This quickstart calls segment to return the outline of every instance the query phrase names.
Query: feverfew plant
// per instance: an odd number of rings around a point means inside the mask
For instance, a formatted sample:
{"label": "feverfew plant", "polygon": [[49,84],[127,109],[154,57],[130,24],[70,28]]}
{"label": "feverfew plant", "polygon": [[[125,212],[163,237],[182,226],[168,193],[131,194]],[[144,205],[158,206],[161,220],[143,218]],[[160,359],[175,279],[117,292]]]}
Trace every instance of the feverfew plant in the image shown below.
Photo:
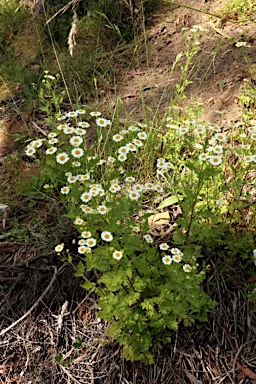
{"label": "feverfew plant", "polygon": [[[67,210],[66,216],[70,218],[79,234],[76,254],[81,260],[77,263],[64,243],[56,244],[55,251],[62,254],[62,258],[75,265],[76,275],[84,279],[83,287],[89,291],[97,293],[101,310],[98,316],[109,323],[108,334],[123,346],[124,358],[132,360],[139,360],[149,363],[153,363],[153,353],[164,343],[171,340],[172,331],[176,331],[180,323],[191,326],[196,320],[205,321],[207,312],[214,307],[213,301],[206,295],[201,286],[208,268],[202,257],[218,252],[218,258],[226,256],[231,259],[238,256],[247,257],[255,246],[252,233],[255,228],[255,207],[253,203],[255,179],[255,125],[252,121],[236,126],[231,122],[224,125],[219,125],[182,117],[177,122],[173,117],[167,118],[164,136],[160,136],[153,128],[144,123],[121,127],[118,122],[104,118],[100,112],[86,109],[72,110],[61,115],[58,111],[51,121],[51,130],[46,139],[36,139],[27,145],[26,156],[34,157],[40,151],[44,172],[49,176],[44,188],[51,193],[54,187]],[[181,216],[177,218],[170,237],[156,239],[148,218],[156,211],[167,207],[177,201],[181,209]],[[86,139],[88,130],[93,130],[97,140],[90,148]],[[96,281],[92,282],[87,277],[90,270],[95,271]],[[149,151],[151,164],[143,163],[143,159],[148,159]],[[169,196],[159,205],[155,202],[163,200],[163,196]],[[146,170],[147,181],[142,170]]]}
{"label": "feverfew plant", "polygon": [[[100,112],[96,111],[80,114],[76,109],[57,118],[55,127],[48,135],[48,139],[35,140],[28,144],[26,151],[27,156],[34,157],[38,149],[41,153],[43,166],[68,211],[66,216],[70,218],[79,233],[77,252],[81,260],[75,265],[76,275],[84,278],[83,288],[98,294],[101,311],[98,316],[110,323],[107,333],[123,346],[124,358],[153,363],[153,353],[163,343],[170,340],[172,331],[177,329],[180,322],[190,326],[196,320],[206,320],[207,310],[213,307],[213,303],[200,288],[205,276],[205,267],[199,266],[197,259],[200,255],[200,247],[194,246],[178,248],[172,248],[165,242],[158,243],[150,233],[151,229],[148,222],[149,213],[142,208],[144,199],[152,201],[168,191],[168,183],[160,181],[144,182],[136,171],[136,162],[147,148],[149,137],[146,124],[139,124],[133,129],[122,130],[122,134],[112,132],[112,122],[101,117]],[[86,134],[91,125],[97,130],[96,134],[101,137],[100,145],[89,148],[86,143]],[[66,246],[62,243],[55,246],[55,252],[62,253],[63,257],[73,264],[72,254],[65,252]],[[89,270],[95,270],[97,282],[90,282],[86,277]],[[167,161],[166,170],[171,169],[171,164]],[[155,164],[161,164],[160,159]]]}

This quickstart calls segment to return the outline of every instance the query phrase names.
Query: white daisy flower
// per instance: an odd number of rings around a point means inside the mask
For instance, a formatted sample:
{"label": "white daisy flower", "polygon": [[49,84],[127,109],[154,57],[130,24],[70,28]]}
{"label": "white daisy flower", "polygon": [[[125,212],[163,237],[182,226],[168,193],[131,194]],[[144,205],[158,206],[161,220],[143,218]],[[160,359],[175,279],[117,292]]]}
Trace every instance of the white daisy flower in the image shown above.
{"label": "white daisy flower", "polygon": [[76,131],[75,130],[73,127],[68,127],[70,126],[67,127],[63,129],[63,133],[69,135],[67,134],[71,134]]}
{"label": "white daisy flower", "polygon": [[77,177],[75,176],[71,176],[73,175],[69,176],[67,179],[67,182],[71,184],[75,183],[77,181]]}
{"label": "white daisy flower", "polygon": [[82,109],[79,109],[75,111],[77,112],[77,113],[82,115],[83,114],[87,113],[86,112],[86,111]]}
{"label": "white daisy flower", "polygon": [[103,118],[100,118],[96,119],[96,122],[97,126],[102,127],[106,127],[108,124],[108,120],[107,120]]}
{"label": "white daisy flower", "polygon": [[132,143],[138,147],[139,147],[143,146],[143,142],[141,140],[137,139],[133,139],[132,142]]}
{"label": "white daisy flower", "polygon": [[80,179],[81,181],[85,181],[90,179],[90,174],[88,173],[86,174],[80,175]]}
{"label": "white daisy flower", "polygon": [[55,247],[55,251],[57,252],[61,252],[64,248],[64,243],[62,243],[60,244]]}
{"label": "white daisy flower", "polygon": [[146,188],[148,190],[154,190],[155,189],[155,185],[153,183],[147,182],[146,184],[145,182],[144,188]]}
{"label": "white daisy flower", "polygon": [[78,135],[82,136],[86,134],[86,130],[82,128],[77,128],[74,130],[74,134],[75,133]]}
{"label": "white daisy flower", "polygon": [[127,160],[127,158],[126,154],[119,154],[118,157],[118,161],[123,162]]}
{"label": "white daisy flower", "polygon": [[247,128],[248,132],[251,133],[255,133],[256,131],[256,126],[251,126]]}
{"label": "white daisy flower", "polygon": [[91,214],[93,210],[92,209],[92,208],[84,204],[80,205],[80,207],[82,210],[84,214]]}
{"label": "white daisy flower", "polygon": [[77,117],[78,115],[77,111],[71,111],[67,113],[66,112],[66,116],[70,118]]}
{"label": "white daisy flower", "polygon": [[151,235],[149,234],[144,235],[143,237],[146,241],[148,243],[153,243],[154,240],[153,239]]}
{"label": "white daisy flower", "polygon": [[92,236],[90,231],[83,231],[81,234],[82,238],[90,238]]}
{"label": "white daisy flower", "polygon": [[168,244],[167,243],[163,243],[159,245],[159,247],[161,250],[165,250],[164,251],[169,249],[170,248]]}
{"label": "white daisy flower", "polygon": [[46,136],[50,139],[55,138],[57,135],[57,133],[53,132],[51,132]]}
{"label": "white daisy flower", "polygon": [[130,191],[129,194],[130,195],[128,195],[131,200],[137,200],[140,196],[140,194],[136,191]]}
{"label": "white daisy flower", "polygon": [[110,192],[115,193],[119,191],[120,189],[121,191],[121,187],[117,184],[115,184],[115,183],[111,185],[109,189]]}
{"label": "white daisy flower", "polygon": [[65,123],[66,124],[61,124],[57,126],[57,129],[60,130],[64,130],[65,128],[69,128],[69,125]]}
{"label": "white daisy flower", "polygon": [[125,178],[125,182],[129,182],[130,183],[135,181],[135,177],[131,176],[129,176]]}
{"label": "white daisy flower", "polygon": [[167,168],[165,160],[163,159],[159,160],[158,158],[156,167],[162,169],[163,168]]}
{"label": "white daisy flower", "polygon": [[36,148],[40,148],[42,146],[43,142],[43,141],[42,139],[39,139],[35,140],[30,143],[32,147]]}
{"label": "white daisy flower", "polygon": [[183,270],[188,273],[191,272],[192,268],[189,264],[185,264],[184,266],[183,264]]}
{"label": "white daisy flower", "polygon": [[206,128],[202,126],[197,127],[196,130],[195,128],[193,132],[200,135],[200,134],[204,134],[206,132]]}
{"label": "white daisy flower", "polygon": [[172,254],[175,255],[179,254],[182,252],[177,248],[172,248],[171,251]]}
{"label": "white daisy flower", "polygon": [[83,225],[84,223],[83,219],[79,218],[81,217],[76,217],[74,221],[74,224],[77,225]]}
{"label": "white daisy flower", "polygon": [[199,160],[200,160],[204,161],[208,159],[209,155],[207,153],[203,153],[198,156]]}
{"label": "white daisy flower", "polygon": [[165,167],[169,168],[167,169],[172,169],[173,168],[173,164],[169,161],[165,163]]}
{"label": "white daisy flower", "polygon": [[102,196],[101,197],[105,195],[105,190],[101,188],[99,188],[98,191],[98,196]]}
{"label": "white daisy flower", "polygon": [[84,239],[80,239],[78,242],[79,245],[85,245],[86,241]]}
{"label": "white daisy flower", "polygon": [[[83,121],[82,122],[78,122],[78,124],[77,124],[79,128],[89,128],[90,126],[91,125],[87,122]],[[77,127],[76,129],[78,129]]]}
{"label": "white daisy flower", "polygon": [[121,134],[116,134],[111,138],[116,142],[118,142],[122,141],[123,137]]}
{"label": "white daisy flower", "polygon": [[88,238],[85,243],[86,245],[87,246],[91,248],[95,246],[96,244],[96,240],[93,238]]}
{"label": "white daisy flower", "polygon": [[178,133],[182,135],[186,134],[189,130],[189,127],[179,127],[178,129]]}
{"label": "white daisy flower", "polygon": [[72,149],[71,153],[73,157],[78,158],[82,157],[84,154],[84,150],[78,147],[76,147]]}
{"label": "white daisy flower", "polygon": [[128,153],[128,148],[127,150],[126,146],[123,146],[118,148],[118,152],[119,154],[123,154],[124,155]]}
{"label": "white daisy flower", "polygon": [[143,123],[138,123],[137,125],[141,128],[147,128],[147,124]]}
{"label": "white daisy flower", "polygon": [[81,163],[77,161],[73,162],[72,161],[72,166],[75,167],[80,167],[81,165]]}
{"label": "white daisy flower", "polygon": [[134,152],[138,149],[137,148],[133,143],[128,143],[127,142],[126,147],[128,150],[128,152]]}
{"label": "white daisy flower", "polygon": [[61,121],[66,119],[66,116],[61,116],[57,118],[57,121]]}
{"label": "white daisy flower", "polygon": [[254,161],[254,157],[249,155],[245,156],[243,158],[244,161],[249,163],[250,162]]}
{"label": "white daisy flower", "polygon": [[132,229],[133,232],[139,233],[140,232],[140,228],[137,226],[133,226]]}
{"label": "white daisy flower", "polygon": [[108,211],[107,207],[103,205],[101,205],[97,207],[97,212],[103,215],[107,213]]}
{"label": "white daisy flower", "polygon": [[113,253],[113,258],[117,260],[120,260],[123,256],[123,252],[121,251],[116,251],[116,249]]}
{"label": "white daisy flower", "polygon": [[[147,136],[146,132],[139,132],[137,135],[140,140],[146,140],[148,136]],[[135,142],[134,144],[136,145]]]}
{"label": "white daisy flower", "polygon": [[143,185],[139,184],[135,184],[132,186],[132,190],[138,192],[142,192],[144,189]]}
{"label": "white daisy flower", "polygon": [[221,164],[222,162],[222,161],[221,157],[216,155],[217,156],[209,156],[209,158],[208,159],[211,164],[215,166]]}
{"label": "white daisy flower", "polygon": [[221,142],[226,141],[227,139],[226,135],[222,133],[216,133],[214,136],[215,139]]}
{"label": "white daisy flower", "polygon": [[87,248],[83,245],[82,245],[78,247],[78,253],[83,254],[85,253],[85,248]]}
{"label": "white daisy flower", "polygon": [[66,195],[70,192],[70,188],[67,186],[63,186],[65,187],[62,187],[60,192],[63,194],[67,194]]}
{"label": "white daisy flower", "polygon": [[218,146],[213,147],[212,151],[213,149],[213,152],[217,153],[221,153],[219,154],[223,153],[223,147],[220,145],[216,145]]}
{"label": "white daisy flower", "polygon": [[108,162],[110,163],[114,163],[115,162],[115,158],[111,156],[110,155],[107,159]]}
{"label": "white daisy flower", "polygon": [[54,154],[57,150],[57,148],[55,147],[51,147],[49,148],[44,152],[48,155],[50,154]]}
{"label": "white daisy flower", "polygon": [[133,132],[139,131],[139,128],[135,126],[129,126],[128,129],[128,131]]}
{"label": "white daisy flower", "polygon": [[241,147],[246,150],[249,150],[251,147],[251,145],[247,144],[242,144]]}
{"label": "white daisy flower", "polygon": [[52,144],[57,144],[59,140],[57,138],[53,138],[53,139],[48,140],[48,144],[54,145]]}
{"label": "white daisy flower", "polygon": [[111,233],[107,231],[103,231],[101,234],[101,239],[108,242],[112,241],[113,237]]}
{"label": "white daisy flower", "polygon": [[68,153],[62,152],[60,153],[56,156],[56,159],[57,163],[61,164],[65,164],[67,161],[68,163],[69,157],[67,154]]}
{"label": "white daisy flower", "polygon": [[76,147],[83,143],[83,139],[79,136],[74,136],[70,138],[70,143],[71,145]]}
{"label": "white daisy flower", "polygon": [[163,187],[159,185],[155,185],[154,190],[159,193],[162,193],[164,191]]}
{"label": "white daisy flower", "polygon": [[128,133],[128,131],[126,130],[121,130],[119,133],[122,135],[124,135]]}
{"label": "white daisy flower", "polygon": [[89,192],[85,192],[81,195],[80,199],[84,202],[86,203],[90,201],[92,197],[91,193]]}
{"label": "white daisy flower", "polygon": [[27,148],[25,152],[26,155],[28,156],[32,156],[36,153],[36,149],[32,147],[28,148]]}
{"label": "white daisy flower", "polygon": [[170,255],[166,255],[162,258],[162,262],[166,265],[168,265],[172,264],[172,257],[168,256]]}
{"label": "white daisy flower", "polygon": [[101,112],[95,111],[91,112],[90,111],[90,116],[92,116],[96,117],[101,116]]}
{"label": "white daisy flower", "polygon": [[252,140],[256,140],[256,131],[254,134],[253,132],[250,136],[250,137]]}
{"label": "white daisy flower", "polygon": [[181,253],[173,255],[173,257],[172,258],[174,262],[179,263],[181,262],[182,256],[181,258]]}

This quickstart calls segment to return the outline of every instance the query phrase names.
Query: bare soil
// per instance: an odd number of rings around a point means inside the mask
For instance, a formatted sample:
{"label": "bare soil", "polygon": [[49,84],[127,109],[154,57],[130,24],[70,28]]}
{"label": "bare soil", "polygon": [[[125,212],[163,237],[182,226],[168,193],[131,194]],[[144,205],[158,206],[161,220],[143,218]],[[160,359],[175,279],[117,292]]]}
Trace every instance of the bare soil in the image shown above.
{"label": "bare soil", "polygon": [[[248,275],[241,276],[238,282],[231,267],[228,272],[217,271],[208,279],[218,276],[219,284],[211,295],[218,303],[216,311],[210,314],[207,322],[188,328],[181,327],[178,333],[173,335],[172,342],[164,347],[156,356],[155,364],[150,366],[124,361],[119,347],[105,337],[107,325],[97,318],[97,298],[80,288],[81,281],[73,276],[73,269],[59,259],[51,249],[45,254],[45,244],[41,244],[39,237],[38,244],[26,245],[22,242],[0,243],[0,280],[1,284],[0,303],[1,322],[0,333],[0,383],[31,384],[39,383],[50,384],[74,383],[79,384],[181,384],[185,383],[200,384],[221,384],[256,383],[256,319],[251,306],[245,298],[244,289]],[[225,111],[224,118],[233,121],[241,119],[243,108],[239,100],[245,79],[251,77],[242,49],[235,46],[230,40],[240,41],[245,32],[251,47],[245,50],[252,65],[256,63],[256,24],[239,25],[233,19],[210,18],[205,12],[213,13],[222,6],[220,1],[179,0],[182,4],[202,10],[202,13],[164,3],[149,22],[147,33],[147,51],[137,66],[123,74],[123,79],[118,85],[117,93],[122,102],[121,111],[123,118],[129,116],[138,121],[146,117],[150,120],[151,112],[157,109],[160,116],[164,114],[169,105],[178,73],[170,71],[177,54],[184,49],[184,34],[189,36],[189,30],[183,33],[180,29],[199,25],[208,30],[201,39],[199,61],[191,73],[193,80],[186,93],[188,97],[179,105],[182,111],[191,98],[201,102],[205,110],[202,118],[215,123],[224,117],[215,111]],[[18,146],[5,133],[16,133],[24,129],[24,121],[5,119],[0,134],[0,157],[12,152]],[[1,230],[6,232],[17,215],[22,223],[22,214],[17,208],[15,212],[8,212],[6,223],[0,218]],[[3,159],[0,169],[0,187],[14,180],[6,179],[7,166]],[[55,219],[55,212],[48,210],[46,220],[50,234],[59,229],[50,226]],[[67,229],[65,236],[70,243],[72,255],[76,258],[75,247],[72,251],[72,240],[76,235]],[[110,93],[105,102],[105,107],[113,109],[117,101]],[[81,337],[82,345],[76,348],[72,345]],[[61,355],[63,364],[56,364],[55,357]],[[41,232],[29,223],[31,231]]]}

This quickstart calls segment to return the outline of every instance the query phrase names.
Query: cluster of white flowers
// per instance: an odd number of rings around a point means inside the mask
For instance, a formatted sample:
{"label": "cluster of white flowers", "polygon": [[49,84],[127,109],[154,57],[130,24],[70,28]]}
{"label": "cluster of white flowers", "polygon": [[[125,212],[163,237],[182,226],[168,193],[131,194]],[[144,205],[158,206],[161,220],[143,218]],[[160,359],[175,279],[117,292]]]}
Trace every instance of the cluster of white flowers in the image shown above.
{"label": "cluster of white flowers", "polygon": [[163,158],[159,158],[157,159],[157,163],[156,165],[157,169],[164,173],[164,172],[168,172],[169,170],[173,168],[173,164],[169,161],[165,161],[167,160]]}
{"label": "cluster of white flowers", "polygon": [[[165,265],[169,265],[173,263],[173,262],[178,263],[179,263],[182,261],[183,253],[177,248],[172,248],[170,249],[171,255],[167,254],[162,257],[162,261]],[[159,246],[160,250],[164,251],[168,251],[170,247],[167,243],[161,243]],[[189,264],[184,264],[183,266],[183,270],[186,272],[191,272],[192,268]]]}
{"label": "cluster of white flowers", "polygon": [[[177,136],[189,134],[198,136],[207,135],[210,145],[206,149],[200,142],[193,145],[195,149],[204,149],[204,151],[198,155],[198,159],[202,161],[207,161],[214,166],[220,165],[223,161],[222,157],[225,153],[224,145],[228,142],[226,133],[221,132],[221,125],[201,122],[196,119],[187,119],[181,123],[183,124],[172,122],[172,118],[167,118],[168,123],[165,126],[179,135]],[[246,128],[248,133],[240,134],[240,138],[245,138],[254,141],[256,140],[256,120],[252,118],[249,122],[250,126]],[[250,153],[243,156],[242,159],[246,162],[255,162],[256,153]],[[229,128],[233,127],[238,128],[243,125],[241,122],[235,124],[231,122],[227,122],[226,125]],[[247,151],[251,149],[251,145],[247,143],[242,143],[238,146]],[[159,168],[163,167],[162,171],[167,169],[164,166],[164,161],[160,161],[157,167]]]}

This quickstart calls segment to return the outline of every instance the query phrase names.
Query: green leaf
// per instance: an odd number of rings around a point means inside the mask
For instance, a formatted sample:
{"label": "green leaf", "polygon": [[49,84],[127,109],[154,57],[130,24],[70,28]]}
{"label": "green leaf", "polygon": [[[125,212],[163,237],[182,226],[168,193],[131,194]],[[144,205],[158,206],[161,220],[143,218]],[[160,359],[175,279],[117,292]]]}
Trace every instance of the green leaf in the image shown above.
{"label": "green leaf", "polygon": [[171,196],[166,199],[158,206],[157,210],[165,207],[170,206],[174,204],[180,202],[178,201],[183,200],[183,196],[182,195],[178,196],[174,196],[176,195],[172,196]]}
{"label": "green leaf", "polygon": [[79,336],[78,339],[78,341],[74,342],[73,345],[75,348],[80,348],[82,345],[82,340]]}
{"label": "green leaf", "polygon": [[95,288],[95,283],[93,283],[89,281],[85,281],[84,283],[80,285],[81,287],[89,291],[89,290],[93,291]]}
{"label": "green leaf", "polygon": [[79,261],[77,265],[77,271],[81,273],[82,275],[84,272],[85,268],[83,262]]}
{"label": "green leaf", "polygon": [[55,360],[58,364],[59,363],[62,361],[63,355],[61,354],[56,356],[55,355]]}

